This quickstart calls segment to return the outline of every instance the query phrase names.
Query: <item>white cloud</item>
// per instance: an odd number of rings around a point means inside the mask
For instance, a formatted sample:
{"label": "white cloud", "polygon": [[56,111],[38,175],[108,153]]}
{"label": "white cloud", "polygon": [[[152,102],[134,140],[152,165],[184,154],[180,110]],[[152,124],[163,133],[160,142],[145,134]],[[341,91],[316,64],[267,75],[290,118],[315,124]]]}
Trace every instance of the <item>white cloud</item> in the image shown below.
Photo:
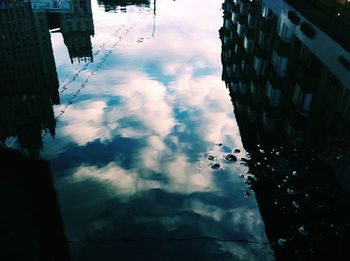
{"label": "white cloud", "polygon": [[66,112],[63,117],[60,118],[60,123],[62,126],[59,133],[59,138],[63,136],[72,139],[80,145],[83,145],[90,141],[97,139],[104,140],[111,138],[111,131],[107,127],[100,125],[103,118],[104,110],[107,106],[104,101],[82,101],[65,108]]}

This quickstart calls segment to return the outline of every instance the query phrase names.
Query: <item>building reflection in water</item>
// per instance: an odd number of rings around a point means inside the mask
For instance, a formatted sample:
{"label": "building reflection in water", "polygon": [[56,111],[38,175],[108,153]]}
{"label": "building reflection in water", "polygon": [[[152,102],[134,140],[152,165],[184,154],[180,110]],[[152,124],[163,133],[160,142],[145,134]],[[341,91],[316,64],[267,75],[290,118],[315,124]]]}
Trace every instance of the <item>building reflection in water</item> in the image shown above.
{"label": "building reflection in water", "polygon": [[0,20],[1,36],[0,49],[2,60],[0,67],[0,78],[1,108],[3,112],[0,116],[0,133],[1,143],[5,145],[7,137],[16,137],[19,147],[29,155],[34,157],[38,156],[43,146],[42,137],[43,130],[55,136],[55,121],[52,106],[60,103],[58,91],[59,85],[53,53],[49,29],[60,27],[65,43],[68,48],[71,61],[93,60],[91,40],[89,36],[94,35],[94,29],[90,0],[84,1],[73,0],[71,4],[71,11],[60,10],[56,13],[50,12],[43,12],[38,9],[33,12],[27,1],[6,1],[0,7]]}
{"label": "building reflection in water", "polygon": [[64,40],[64,42],[67,47],[72,64],[75,61],[81,62],[82,61],[93,61],[92,45],[91,40],[91,36],[94,36],[94,28],[92,12],[91,5],[91,0],[71,0],[70,3],[71,7],[70,11],[66,12],[62,12],[58,13],[52,12],[48,14],[49,25],[50,29],[60,29],[55,32],[61,32]]}
{"label": "building reflection in water", "polygon": [[94,36],[94,29],[91,6],[91,0],[71,0],[71,12],[63,14],[60,14],[60,19],[59,17],[61,31],[63,36],[65,45],[67,46],[70,57],[72,64],[75,59],[80,62],[81,60],[86,61],[88,60],[93,61],[92,47],[91,40],[91,36]]}
{"label": "building reflection in water", "polygon": [[[346,245],[349,239],[350,225],[350,204],[348,194],[350,190],[350,72],[350,41],[343,35],[349,35],[349,3],[345,1],[318,1],[315,8],[307,8],[313,1],[292,1],[272,1],[226,0],[223,5],[224,13],[224,24],[220,31],[222,42],[222,57],[223,71],[222,75],[231,96],[244,147],[251,153],[251,159],[248,163],[251,172],[255,177],[247,181],[256,192],[260,210],[265,223],[266,232],[274,249],[276,258],[282,260],[308,260],[314,258],[325,259],[349,260],[350,255]],[[324,8],[332,2],[334,9]]]}
{"label": "building reflection in water", "polygon": [[100,6],[101,6],[105,8],[105,12],[126,12],[126,7],[129,5],[135,5],[143,7],[150,7],[150,0],[98,0],[99,7]]}
{"label": "building reflection in water", "polygon": [[0,119],[0,136],[3,143],[7,137],[13,136],[17,137],[19,146],[33,156],[37,156],[42,146],[42,130],[50,132],[53,137],[55,134],[55,120],[52,105],[60,103],[58,92],[59,86],[48,27],[46,13],[40,12],[33,13],[25,1],[9,2],[0,9],[0,21],[1,35],[0,50],[1,54],[0,73],[1,112]]}
{"label": "building reflection in water", "polygon": [[60,103],[58,91],[59,84],[57,76],[47,19],[47,14],[43,12],[33,12],[27,1],[3,1],[0,5],[0,54],[1,58],[0,69],[0,106],[1,110],[0,119],[0,171],[1,175],[0,194],[2,210],[0,219],[1,229],[1,237],[0,242],[2,249],[0,256],[0,260],[70,260],[68,246],[58,205],[55,189],[52,181],[49,162],[37,159],[31,159],[14,150],[4,148],[8,137],[17,137],[18,145],[28,154],[34,157],[38,156],[43,145],[42,138],[43,130],[55,136],[55,120],[52,106]]}

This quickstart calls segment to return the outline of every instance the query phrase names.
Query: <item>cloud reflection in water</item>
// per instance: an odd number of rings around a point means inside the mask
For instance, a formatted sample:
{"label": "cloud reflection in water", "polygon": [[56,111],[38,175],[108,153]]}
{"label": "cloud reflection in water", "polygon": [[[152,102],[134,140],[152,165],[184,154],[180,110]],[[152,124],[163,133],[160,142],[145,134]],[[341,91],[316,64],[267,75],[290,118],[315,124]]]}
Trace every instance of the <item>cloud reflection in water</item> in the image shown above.
{"label": "cloud reflection in water", "polygon": [[[208,26],[203,26],[203,20],[190,16],[198,7],[196,1],[172,3],[166,1],[159,4],[156,36],[149,40],[145,36],[153,25],[153,20],[143,14],[103,14],[102,10],[94,9],[95,35],[93,42],[95,52],[105,42],[109,35],[124,22],[126,28],[133,23],[132,18],[143,19],[125,37],[119,45],[113,47],[114,35],[94,59],[94,64],[90,64],[62,94],[62,102],[67,101],[98,63],[102,64],[63,115],[58,119],[56,141],[48,141],[53,145],[44,152],[52,158],[59,197],[70,240],[83,240],[91,238],[100,240],[118,237],[134,238],[140,236],[176,237],[207,236],[228,239],[241,239],[266,242],[263,225],[254,197],[244,197],[245,186],[239,174],[247,171],[246,167],[236,163],[225,163],[224,156],[242,146],[229,95],[221,82],[220,43],[217,31],[221,24],[220,1],[205,1],[207,11],[213,8],[218,12],[204,11]],[[260,245],[249,244],[244,245],[221,242],[209,245],[203,243],[205,252],[212,248],[215,253],[253,260],[261,250],[267,259],[267,250]],[[210,167],[213,162],[207,159],[208,154],[215,155],[221,169],[215,171]],[[87,243],[82,247],[92,256],[100,251]],[[57,64],[59,75],[65,75],[68,65],[60,60],[61,64]],[[55,53],[59,53],[63,45],[55,44]],[[110,54],[104,61],[98,60],[109,50]],[[136,41],[141,37],[146,39],[141,43]],[[63,108],[57,106],[56,114]],[[124,19],[113,19],[119,15]],[[99,154],[108,156],[100,159]],[[221,143],[225,146],[214,145]]]}

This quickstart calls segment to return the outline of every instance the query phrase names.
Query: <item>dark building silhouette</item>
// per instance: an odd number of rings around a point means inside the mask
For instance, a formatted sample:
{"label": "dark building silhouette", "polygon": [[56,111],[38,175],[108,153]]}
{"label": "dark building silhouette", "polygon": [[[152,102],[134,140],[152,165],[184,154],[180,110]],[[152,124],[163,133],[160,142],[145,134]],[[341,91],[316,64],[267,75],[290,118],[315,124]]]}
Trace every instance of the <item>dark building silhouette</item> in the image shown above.
{"label": "dark building silhouette", "polygon": [[[91,6],[91,0],[73,0],[70,2],[71,6],[71,11],[67,13],[63,13],[58,15],[59,24],[61,32],[63,36],[65,45],[67,46],[70,57],[72,64],[74,60],[81,61],[93,61],[92,46],[91,40],[91,36],[94,36],[94,27]],[[58,20],[50,18],[54,22]]]}
{"label": "dark building silhouette", "polygon": [[0,104],[2,113],[0,115],[0,134],[1,140],[5,140],[7,137],[16,136],[18,140],[20,147],[33,156],[37,155],[42,147],[42,130],[49,132],[54,136],[55,132],[55,123],[52,105],[59,104],[58,86],[59,87],[48,26],[45,13],[33,13],[27,3],[23,1],[9,1],[6,6],[4,4],[0,10],[0,35],[1,39],[0,44],[1,61],[0,66]]}
{"label": "dark building silhouette", "polygon": [[51,176],[49,162],[42,160],[31,159],[24,157],[19,151],[5,149],[0,147],[0,170],[1,174],[0,189],[0,200],[2,208],[0,219],[0,225],[1,237],[0,241],[2,248],[0,255],[0,260],[7,260],[68,261],[70,260],[69,252],[62,219],[60,213],[56,193]]}
{"label": "dark building silhouette", "polygon": [[99,6],[103,6],[105,8],[105,12],[118,12],[116,11],[126,12],[126,6],[131,5],[135,5],[139,6],[150,7],[150,0],[98,0],[98,2]]}
{"label": "dark building silhouette", "polygon": [[[222,78],[230,92],[244,147],[252,155],[249,162],[250,172],[257,178],[248,180],[256,194],[262,216],[264,220],[267,234],[278,260],[302,260],[327,259],[348,260],[350,255],[345,244],[349,240],[350,224],[350,203],[349,199],[350,181],[350,67],[349,38],[343,37],[350,34],[348,10],[350,5],[345,1],[273,1],[226,0],[223,5],[224,15],[224,24],[220,31],[222,42],[222,59],[223,69]],[[334,3],[335,9],[331,12],[323,6]]]}

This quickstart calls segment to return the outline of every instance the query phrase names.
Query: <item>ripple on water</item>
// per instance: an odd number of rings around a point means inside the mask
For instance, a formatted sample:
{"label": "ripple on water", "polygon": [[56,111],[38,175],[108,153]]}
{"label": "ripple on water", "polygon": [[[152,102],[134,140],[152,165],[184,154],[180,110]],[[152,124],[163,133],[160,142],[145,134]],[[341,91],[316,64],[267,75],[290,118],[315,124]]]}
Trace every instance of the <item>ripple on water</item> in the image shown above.
{"label": "ripple on water", "polygon": [[298,193],[299,192],[295,189],[291,188],[287,188],[287,193],[289,193],[291,195],[297,195]]}
{"label": "ripple on water", "polygon": [[213,155],[209,155],[208,158],[208,160],[214,160],[215,157]]}
{"label": "ripple on water", "polygon": [[221,167],[222,166],[218,163],[213,163],[215,164],[211,165],[211,169],[215,170],[219,170]]}
{"label": "ripple on water", "polygon": [[229,154],[225,156],[225,160],[229,162],[233,162],[237,161],[237,157],[231,154]]}
{"label": "ripple on water", "polygon": [[285,245],[287,241],[287,239],[281,238],[280,237],[277,241],[278,245],[282,247],[285,246]]}

